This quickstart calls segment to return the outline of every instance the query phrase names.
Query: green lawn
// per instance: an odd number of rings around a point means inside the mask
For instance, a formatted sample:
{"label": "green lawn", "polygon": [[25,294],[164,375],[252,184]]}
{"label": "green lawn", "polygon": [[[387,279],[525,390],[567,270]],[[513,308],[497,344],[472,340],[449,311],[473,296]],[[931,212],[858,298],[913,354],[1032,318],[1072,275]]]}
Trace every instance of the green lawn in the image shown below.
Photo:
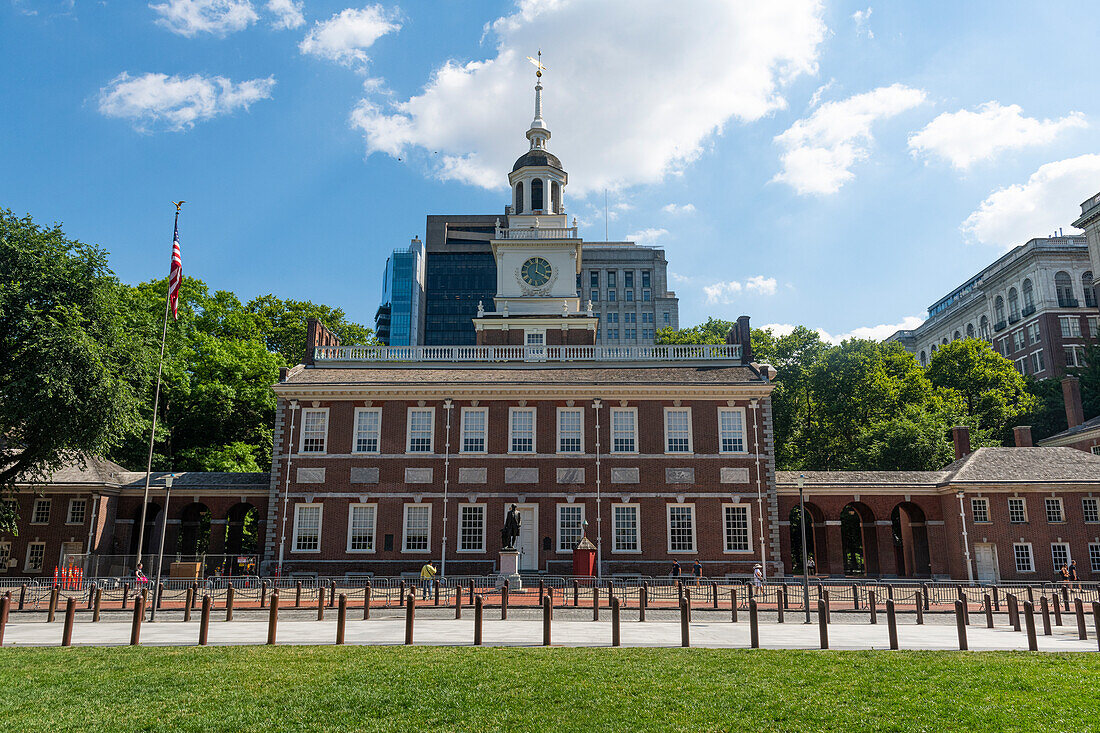
{"label": "green lawn", "polygon": [[98,648],[0,650],[0,727],[4,730],[413,730],[718,730],[1077,731],[1098,729],[1100,655],[925,652],[830,652],[651,649],[495,649],[412,647],[323,647]]}

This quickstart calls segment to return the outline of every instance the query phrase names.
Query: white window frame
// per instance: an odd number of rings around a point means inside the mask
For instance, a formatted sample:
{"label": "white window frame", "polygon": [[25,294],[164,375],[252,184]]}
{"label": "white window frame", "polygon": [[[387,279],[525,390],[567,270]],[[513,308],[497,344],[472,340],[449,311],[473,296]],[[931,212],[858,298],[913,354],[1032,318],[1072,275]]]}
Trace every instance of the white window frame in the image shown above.
{"label": "white window frame", "polygon": [[[1072,561],[1071,549],[1069,542],[1051,542],[1051,554],[1053,569],[1056,574],[1059,571],[1063,564],[1068,567]],[[1055,558],[1055,548],[1064,548],[1065,554],[1065,563],[1059,563]]]}
{"label": "white window frame", "polygon": [[[727,407],[719,407],[717,411],[718,429],[718,448],[720,454],[734,454],[739,455],[748,453],[747,428],[747,410],[743,407]],[[723,449],[723,440],[722,417],[723,413],[739,413],[741,422],[741,438],[742,450],[727,450]]]}
{"label": "white window frame", "polygon": [[[583,454],[585,451],[584,428],[584,407],[558,407],[556,411],[556,433],[557,453],[562,454]],[[562,445],[563,434],[562,427],[562,415],[567,414],[575,414],[579,416],[579,450],[563,450]]]}
{"label": "white window frame", "polygon": [[[488,450],[488,407],[461,407],[460,432],[460,453],[469,455],[474,454],[486,454]],[[468,421],[468,416],[476,413],[482,415],[482,427],[480,435],[482,446],[481,450],[473,450],[467,449],[466,445]],[[475,438],[478,436],[470,436]]]}
{"label": "white window frame", "polygon": [[[299,439],[299,453],[311,455],[324,454],[327,452],[328,438],[329,416],[330,408],[314,408],[303,408]],[[306,417],[310,414],[319,414],[323,415],[323,444],[320,450],[305,450],[305,443],[307,436],[306,425],[307,421]]]}
{"label": "white window frame", "polygon": [[[407,408],[406,432],[406,453],[416,455],[429,455],[434,454],[435,420],[435,407],[410,407]],[[427,451],[417,450],[412,450],[413,430],[413,417],[414,413],[426,413],[430,414],[429,439],[429,448]]]}
{"label": "white window frame", "polygon": [[[458,521],[456,551],[460,553],[484,553],[486,545],[487,505],[483,503],[460,503],[458,506]],[[480,526],[480,544],[476,547],[463,547],[463,541],[464,537],[463,530],[463,524],[465,517],[465,510],[474,509],[479,510],[481,515]]]}
{"label": "white window frame", "polygon": [[[319,554],[321,550],[321,543],[323,523],[323,504],[316,502],[314,503],[296,503],[294,509],[294,522],[292,535],[291,552],[307,554]],[[314,549],[298,549],[301,526],[301,513],[303,508],[317,508],[317,547]]]}
{"label": "white window frame", "polygon": [[[348,523],[346,549],[347,553],[361,554],[365,553],[372,554],[376,552],[377,548],[377,531],[378,507],[377,503],[350,503],[348,509]],[[368,509],[371,511],[370,532],[370,549],[356,548],[352,548],[352,542],[354,522],[353,521],[354,515],[357,509]]]}
{"label": "white window frame", "polygon": [[[638,407],[612,407],[609,411],[609,453],[622,455],[639,453],[638,418]],[[632,416],[632,424],[633,430],[631,440],[634,448],[628,450],[617,450],[615,444],[617,432],[615,424],[615,415],[629,412]]]}
{"label": "white window frame", "polygon": [[1095,445],[1091,446],[1090,450],[1093,455],[1100,455],[1100,445]]}
{"label": "white window frame", "polygon": [[[695,503],[682,503],[684,504],[670,502],[666,504],[666,534],[667,552],[670,554],[697,554],[698,550],[697,537],[697,527],[695,507]],[[691,523],[691,549],[673,549],[673,536],[671,520],[674,508],[678,509],[683,508],[689,509],[689,515]]]}
{"label": "white window frame", "polygon": [[1031,353],[1032,366],[1035,374],[1045,371],[1045,360],[1043,356],[1043,350],[1041,349]]}
{"label": "white window frame", "polygon": [[585,507],[584,503],[558,503],[556,506],[556,532],[557,552],[560,554],[571,554],[575,547],[575,542],[568,546],[562,543],[564,538],[562,517],[565,509],[572,514],[572,510],[579,510],[579,520],[577,524],[579,535],[576,539],[577,543],[584,534],[584,524],[586,516]]}
{"label": "white window frame", "polygon": [[[42,541],[34,541],[27,544],[24,566],[24,572],[42,572],[45,566],[45,555],[46,543]],[[32,550],[35,548],[41,548],[41,553],[39,561],[39,565],[35,567],[31,565]]]}
{"label": "white window frame", "polygon": [[[1008,502],[1008,512],[1010,524],[1027,524],[1028,522],[1027,502],[1021,497],[1009,497]],[[1018,502],[1021,509],[1023,518],[1020,520],[1013,520],[1013,505]]]}
{"label": "white window frame", "polygon": [[1063,338],[1081,338],[1080,319],[1076,316],[1061,316],[1059,319],[1060,330]]}
{"label": "white window frame", "polygon": [[8,567],[11,550],[11,541],[0,541],[0,573],[8,572]]}
{"label": "white window frame", "polygon": [[[403,508],[402,537],[402,552],[406,553],[425,554],[431,554],[432,526],[432,504],[428,503],[405,503]],[[422,548],[410,549],[408,542],[409,538],[409,512],[410,508],[427,508],[426,547]]]}
{"label": "white window frame", "polygon": [[[30,524],[35,525],[48,525],[52,516],[52,500],[49,498],[40,498],[35,499],[32,505],[31,519]],[[40,505],[45,507],[45,521],[38,521],[39,509]]]}
{"label": "white window frame", "polygon": [[546,329],[541,329],[529,328],[524,330],[524,345],[530,347],[546,347]]}
{"label": "white window frame", "polygon": [[1095,574],[1100,573],[1100,542],[1092,542],[1088,544],[1088,552],[1091,572]]}
{"label": "white window frame", "polygon": [[[537,430],[538,426],[537,415],[537,408],[528,406],[522,407],[513,406],[509,408],[508,433],[508,453],[525,455],[537,453]],[[530,450],[515,450],[514,441],[516,439],[515,428],[515,416],[520,413],[531,413],[531,446]]]}
{"label": "white window frame", "polygon": [[[989,499],[985,497],[972,497],[971,501],[972,521],[976,524],[982,524],[991,523],[989,503]],[[981,513],[984,518],[979,518],[979,506],[981,509]]]}
{"label": "white window frame", "polygon": [[[1044,508],[1046,517],[1048,524],[1062,524],[1066,522],[1063,500],[1059,497],[1044,497]],[[1051,519],[1051,509],[1056,505],[1058,519]]]}
{"label": "white window frame", "polygon": [[[72,498],[69,502],[66,515],[66,525],[76,526],[80,526],[84,525],[87,519],[87,511],[88,499],[84,498]],[[74,508],[78,505],[81,507],[80,512],[80,518],[78,522],[73,520]]]}
{"label": "white window frame", "polygon": [[1100,498],[1094,497],[1082,497],[1082,507],[1083,521],[1086,523],[1100,523]]}
{"label": "white window frame", "polygon": [[[663,412],[665,453],[675,455],[689,455],[694,453],[693,438],[693,416],[691,407],[669,407],[665,406]],[[687,445],[686,450],[671,450],[670,441],[670,435],[669,416],[673,413],[686,413],[687,423]]]}
{"label": "white window frame", "polygon": [[[724,554],[749,554],[753,553],[752,530],[752,516],[751,505],[747,503],[722,503],[722,529]],[[744,510],[745,518],[746,547],[739,549],[733,548],[730,543],[729,520],[728,511],[732,509]]]}
{"label": "white window frame", "polygon": [[[620,554],[641,554],[641,534],[640,505],[636,503],[611,503],[612,533],[612,552]],[[633,527],[634,531],[635,547],[631,549],[620,547],[619,542],[619,537],[617,524],[618,518],[617,509],[629,510],[633,511]]]}
{"label": "white window frame", "polygon": [[[357,407],[354,411],[354,417],[351,453],[358,454],[380,454],[381,440],[381,431],[382,411],[382,407]],[[373,414],[377,416],[377,427],[373,437],[376,446],[374,450],[359,449],[359,445],[361,433],[360,419],[363,414]],[[368,432],[365,437],[368,442],[372,437]]]}
{"label": "white window frame", "polygon": [[[1013,550],[1014,566],[1017,573],[1032,573],[1036,572],[1032,543],[1028,542],[1017,542],[1013,544]],[[1018,548],[1026,548],[1027,552],[1027,560],[1030,567],[1025,569],[1020,568],[1020,556],[1017,552]]]}

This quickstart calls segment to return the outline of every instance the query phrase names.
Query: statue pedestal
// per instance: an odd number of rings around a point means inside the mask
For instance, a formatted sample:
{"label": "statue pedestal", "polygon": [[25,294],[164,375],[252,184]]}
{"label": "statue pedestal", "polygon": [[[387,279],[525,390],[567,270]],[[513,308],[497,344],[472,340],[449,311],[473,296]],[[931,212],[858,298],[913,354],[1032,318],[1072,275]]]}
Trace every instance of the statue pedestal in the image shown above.
{"label": "statue pedestal", "polygon": [[514,549],[505,549],[500,551],[499,573],[496,584],[497,587],[502,587],[506,579],[509,583],[509,590],[517,590],[522,588],[522,581],[518,571],[519,557],[519,551]]}

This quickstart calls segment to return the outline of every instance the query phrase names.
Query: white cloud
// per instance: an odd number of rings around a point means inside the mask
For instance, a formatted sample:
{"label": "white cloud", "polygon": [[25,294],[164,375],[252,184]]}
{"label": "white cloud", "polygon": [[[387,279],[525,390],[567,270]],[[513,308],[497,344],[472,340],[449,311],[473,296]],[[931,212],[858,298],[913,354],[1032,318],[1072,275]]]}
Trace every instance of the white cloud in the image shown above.
{"label": "white cloud", "polygon": [[870,6],[865,10],[857,10],[851,16],[855,23],[857,35],[860,34],[864,35],[869,39],[874,39],[874,32],[869,28],[868,23],[873,10]]}
{"label": "white cloud", "polygon": [[625,241],[632,241],[638,244],[649,245],[655,244],[657,240],[669,234],[668,230],[661,228],[647,228],[627,234]]}
{"label": "white cloud", "polygon": [[271,22],[274,29],[294,29],[304,25],[305,21],[303,13],[303,2],[294,0],[267,0],[266,10],[277,17]]}
{"label": "white cloud", "polygon": [[940,114],[921,130],[909,136],[909,147],[914,157],[920,153],[936,155],[946,160],[956,169],[965,170],[975,162],[992,159],[1002,151],[1051,143],[1057,135],[1068,129],[1088,127],[1084,114],[1073,112],[1058,120],[1040,120],[1023,116],[1019,105],[1003,106],[995,100],[978,106],[977,111],[962,110]]}
{"label": "white cloud", "polygon": [[777,288],[777,282],[775,278],[767,278],[761,275],[748,277],[745,281],[732,281],[720,282],[705,286],[703,290],[706,296],[706,302],[712,304],[716,303],[731,304],[741,293],[760,295],[775,295]]}
{"label": "white cloud", "polygon": [[143,131],[162,126],[176,131],[192,127],[195,122],[206,120],[241,109],[248,109],[252,103],[270,97],[276,82],[274,78],[257,79],[235,83],[223,77],[204,77],[200,75],[184,77],[152,73],[133,78],[124,72],[99,91],[99,110],[104,116],[130,119],[136,129]]}
{"label": "white cloud", "polygon": [[1044,164],[1031,175],[1026,183],[1012,185],[993,192],[981,204],[961,225],[962,231],[978,242],[1007,249],[1022,243],[1033,237],[1046,236],[1059,227],[1067,227],[1079,214],[1079,204],[1100,188],[1100,154],[1087,154],[1081,156]]}
{"label": "white cloud", "polygon": [[824,103],[809,117],[797,121],[786,131],[775,137],[775,142],[785,149],[782,155],[783,170],[772,179],[786,183],[800,194],[832,194],[855,176],[850,169],[856,163],[867,158],[873,139],[870,128],[877,121],[891,117],[924,103],[925,91],[898,84],[894,84],[850,97],[846,100]]}
{"label": "white cloud", "polygon": [[368,153],[383,152],[398,158],[409,150],[440,151],[439,162],[429,161],[432,175],[494,189],[507,185],[506,175],[515,159],[528,148],[524,135],[533,113],[533,70],[524,58],[540,46],[547,51],[543,115],[554,136],[549,145],[569,172],[571,195],[661,180],[700,156],[710,141],[731,121],[754,121],[785,105],[784,86],[799,75],[816,73],[819,46],[826,32],[820,0],[776,0],[755,3],[697,0],[688,14],[676,3],[638,3],[633,0],[521,0],[515,13],[488,24],[497,42],[493,57],[468,62],[448,61],[434,73],[419,95],[387,105],[366,98],[352,113],[351,124],[363,132]]}
{"label": "white cloud", "polygon": [[686,285],[694,282],[695,278],[670,271],[668,274],[670,281],[679,285]]}
{"label": "white cloud", "polygon": [[334,15],[327,21],[317,22],[299,46],[300,52],[350,66],[364,66],[369,59],[365,51],[377,40],[388,33],[399,31],[401,27],[394,14],[387,11],[379,4],[359,9],[348,8]]}
{"label": "white cloud", "polygon": [[691,203],[680,205],[674,203],[670,203],[662,207],[662,211],[674,215],[683,215],[695,213],[696,207]]}
{"label": "white cloud", "polygon": [[173,32],[186,37],[192,37],[199,33],[209,33],[221,36],[245,29],[259,18],[249,0],[168,0],[159,4],[150,4],[150,8],[160,16],[155,22]]}
{"label": "white cloud", "polygon": [[828,82],[818,87],[812,96],[807,106],[807,109],[811,109],[817,106],[823,95],[835,85],[835,79],[831,78]]}
{"label": "white cloud", "polygon": [[[844,333],[833,335],[820,328],[814,329],[824,342],[836,345],[850,338],[882,341],[897,331],[914,329],[923,323],[924,319],[918,316],[910,316],[902,319],[901,323],[859,327]],[[763,325],[762,329],[771,330],[773,335],[778,337],[788,335],[795,330],[795,324],[771,323]]]}

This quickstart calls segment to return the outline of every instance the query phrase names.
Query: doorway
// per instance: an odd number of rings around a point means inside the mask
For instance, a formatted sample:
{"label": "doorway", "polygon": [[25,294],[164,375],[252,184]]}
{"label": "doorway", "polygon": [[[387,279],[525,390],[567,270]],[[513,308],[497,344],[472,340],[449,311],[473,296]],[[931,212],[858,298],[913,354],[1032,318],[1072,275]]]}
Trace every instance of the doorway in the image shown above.
{"label": "doorway", "polygon": [[536,505],[517,505],[521,523],[519,536],[516,542],[516,548],[520,551],[519,566],[520,571],[538,571],[538,546],[537,542],[538,530],[538,514]]}
{"label": "doorway", "polygon": [[975,543],[975,556],[977,580],[980,582],[998,582],[999,580],[997,549],[995,544],[989,543]]}

